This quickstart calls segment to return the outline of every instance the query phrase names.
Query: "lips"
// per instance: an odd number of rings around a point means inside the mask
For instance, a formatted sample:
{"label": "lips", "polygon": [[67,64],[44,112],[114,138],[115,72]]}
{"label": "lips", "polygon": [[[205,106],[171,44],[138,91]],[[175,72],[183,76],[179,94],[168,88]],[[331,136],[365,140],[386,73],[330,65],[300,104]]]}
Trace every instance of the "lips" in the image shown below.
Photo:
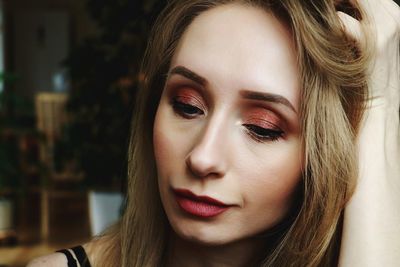
{"label": "lips", "polygon": [[213,198],[206,196],[198,196],[188,190],[184,189],[174,189],[173,191],[175,195],[177,202],[181,209],[190,214],[198,217],[207,218],[213,217],[218,215],[230,208],[233,205],[229,205],[222,202]]}

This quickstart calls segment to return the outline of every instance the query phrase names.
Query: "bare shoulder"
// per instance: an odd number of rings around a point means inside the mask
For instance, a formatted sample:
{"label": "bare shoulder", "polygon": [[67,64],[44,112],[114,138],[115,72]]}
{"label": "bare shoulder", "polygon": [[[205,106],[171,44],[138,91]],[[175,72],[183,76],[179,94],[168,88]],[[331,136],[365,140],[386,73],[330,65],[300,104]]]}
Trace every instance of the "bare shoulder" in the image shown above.
{"label": "bare shoulder", "polygon": [[94,263],[96,259],[96,254],[97,248],[99,244],[99,241],[95,239],[94,239],[87,243],[81,246],[84,248],[86,254],[89,261],[89,262]]}
{"label": "bare shoulder", "polygon": [[96,265],[97,260],[102,256],[103,252],[104,245],[107,244],[107,237],[105,236],[99,236],[94,238],[89,242],[82,245],[84,249],[88,259],[92,266]]}
{"label": "bare shoulder", "polygon": [[119,260],[118,256],[119,246],[118,247],[119,241],[114,234],[104,235],[95,237],[87,243],[82,245],[84,249],[88,259],[92,266],[104,266],[105,262],[111,261],[114,263]]}
{"label": "bare shoulder", "polygon": [[28,263],[27,267],[67,267],[67,260],[63,253],[54,253],[49,255],[48,255],[37,258]]}

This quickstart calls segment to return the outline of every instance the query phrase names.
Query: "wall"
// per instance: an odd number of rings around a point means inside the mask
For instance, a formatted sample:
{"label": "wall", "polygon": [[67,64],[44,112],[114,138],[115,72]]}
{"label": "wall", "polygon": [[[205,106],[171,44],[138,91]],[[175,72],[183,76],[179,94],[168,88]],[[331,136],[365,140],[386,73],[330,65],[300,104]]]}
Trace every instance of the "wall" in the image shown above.
{"label": "wall", "polygon": [[6,43],[6,63],[7,69],[13,71],[19,76],[19,80],[15,84],[15,89],[18,93],[32,98],[38,91],[52,91],[60,83],[55,83],[55,79],[62,77],[63,71],[61,63],[66,57],[71,46],[81,41],[88,36],[95,34],[97,30],[95,25],[85,13],[85,1],[79,0],[14,0],[5,2],[5,12],[7,24]]}

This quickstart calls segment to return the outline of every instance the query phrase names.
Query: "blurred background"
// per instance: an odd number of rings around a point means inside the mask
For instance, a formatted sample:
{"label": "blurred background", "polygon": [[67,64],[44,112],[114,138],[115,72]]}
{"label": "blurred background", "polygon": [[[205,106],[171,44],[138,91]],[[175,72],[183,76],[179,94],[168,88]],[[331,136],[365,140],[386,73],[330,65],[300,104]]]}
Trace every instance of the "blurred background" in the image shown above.
{"label": "blurred background", "polygon": [[118,218],[123,207],[124,192],[126,181],[126,158],[130,120],[140,75],[139,67],[150,28],[157,14],[165,4],[164,0],[0,0],[0,266],[25,266],[30,259],[50,253],[58,249],[84,243]]}
{"label": "blurred background", "polygon": [[130,120],[138,84],[141,78],[139,67],[150,28],[156,16],[165,4],[167,0],[0,0],[0,267],[25,266],[32,258],[85,242],[119,217],[123,208],[124,191],[126,182],[126,158]]}

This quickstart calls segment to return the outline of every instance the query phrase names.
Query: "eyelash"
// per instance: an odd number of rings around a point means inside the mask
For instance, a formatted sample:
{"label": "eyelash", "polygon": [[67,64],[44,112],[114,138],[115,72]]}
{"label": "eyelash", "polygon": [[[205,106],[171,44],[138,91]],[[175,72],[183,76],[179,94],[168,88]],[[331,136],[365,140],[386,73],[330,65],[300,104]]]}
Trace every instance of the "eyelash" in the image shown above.
{"label": "eyelash", "polygon": [[[284,133],[283,131],[276,129],[265,128],[258,126],[254,124],[243,124],[249,134],[255,141],[260,142],[276,141],[283,137]],[[200,115],[204,115],[204,111],[197,107],[193,105],[180,101],[176,99],[172,99],[172,106],[175,112],[180,116],[187,119],[192,119]]]}
{"label": "eyelash", "polygon": [[276,141],[283,137],[284,133],[283,131],[266,128],[261,127],[253,124],[243,124],[243,125],[247,130],[253,139],[259,142]]}
{"label": "eyelash", "polygon": [[191,119],[198,115],[203,115],[204,113],[204,111],[197,107],[193,105],[182,102],[176,99],[173,99],[172,102],[172,106],[175,112],[179,115],[185,118],[190,119]]}

